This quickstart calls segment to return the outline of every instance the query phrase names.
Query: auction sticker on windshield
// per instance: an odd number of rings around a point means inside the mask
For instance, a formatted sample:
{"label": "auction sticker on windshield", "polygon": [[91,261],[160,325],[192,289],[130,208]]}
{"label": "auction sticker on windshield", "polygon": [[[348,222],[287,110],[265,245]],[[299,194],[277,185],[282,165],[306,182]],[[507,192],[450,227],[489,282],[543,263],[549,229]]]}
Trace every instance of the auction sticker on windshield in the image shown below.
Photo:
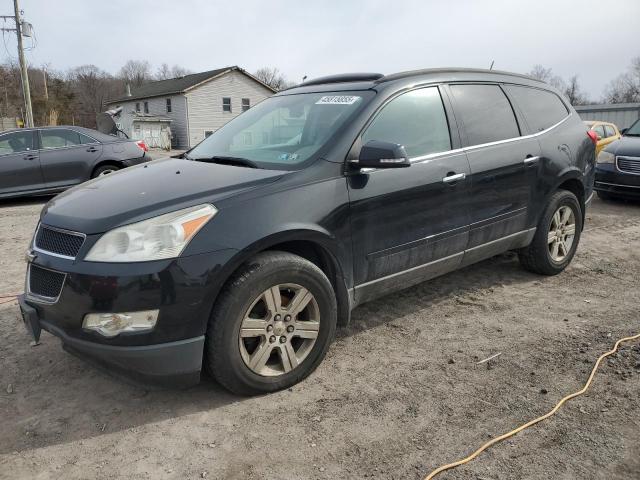
{"label": "auction sticker on windshield", "polygon": [[362,98],[358,96],[345,96],[339,95],[341,96],[324,96],[319,99],[315,104],[324,104],[345,105],[350,105],[356,102]]}

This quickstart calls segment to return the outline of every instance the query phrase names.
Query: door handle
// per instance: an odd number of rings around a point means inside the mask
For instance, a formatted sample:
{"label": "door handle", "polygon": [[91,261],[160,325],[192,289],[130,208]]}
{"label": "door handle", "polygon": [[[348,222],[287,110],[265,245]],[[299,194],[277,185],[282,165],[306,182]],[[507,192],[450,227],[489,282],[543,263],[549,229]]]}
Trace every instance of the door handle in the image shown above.
{"label": "door handle", "polygon": [[447,183],[448,184],[456,182],[462,180],[466,178],[466,174],[464,173],[461,173],[457,174],[453,174],[445,176],[442,180],[443,183]]}
{"label": "door handle", "polygon": [[524,164],[527,165],[531,165],[536,163],[541,158],[538,156],[527,156],[524,160]]}
{"label": "door handle", "polygon": [[28,154],[23,157],[26,160],[35,160],[37,157],[37,155],[32,154]]}
{"label": "door handle", "polygon": [[90,152],[96,152],[97,150],[98,149],[94,147],[90,147],[85,151]]}

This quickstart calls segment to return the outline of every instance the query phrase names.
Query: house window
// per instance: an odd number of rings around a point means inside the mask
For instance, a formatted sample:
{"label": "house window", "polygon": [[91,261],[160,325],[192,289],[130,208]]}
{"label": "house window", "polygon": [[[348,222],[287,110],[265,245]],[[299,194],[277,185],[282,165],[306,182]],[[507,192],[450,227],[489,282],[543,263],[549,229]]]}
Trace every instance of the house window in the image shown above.
{"label": "house window", "polygon": [[144,113],[147,114],[149,113],[149,106],[147,101],[145,101],[144,104]]}
{"label": "house window", "polygon": [[248,98],[242,98],[242,110],[243,112],[248,110],[249,108],[250,110],[250,99]]}
{"label": "house window", "polygon": [[140,104],[141,103],[137,102],[135,104],[135,111],[139,113],[140,111]]}
{"label": "house window", "polygon": [[205,138],[206,138],[212,135],[213,133],[213,131],[205,131],[204,134]]}
{"label": "house window", "polygon": [[169,98],[167,98],[166,101],[166,111],[167,113],[171,113],[172,111],[171,99]]}
{"label": "house window", "polygon": [[229,97],[223,97],[222,101],[223,111],[224,112],[230,112],[232,111],[231,104],[231,98]]}

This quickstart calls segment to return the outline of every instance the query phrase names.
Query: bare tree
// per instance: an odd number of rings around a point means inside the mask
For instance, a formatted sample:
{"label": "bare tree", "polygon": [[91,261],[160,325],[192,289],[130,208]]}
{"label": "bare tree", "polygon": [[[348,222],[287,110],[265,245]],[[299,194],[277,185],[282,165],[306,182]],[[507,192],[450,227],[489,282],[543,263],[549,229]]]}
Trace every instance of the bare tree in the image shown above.
{"label": "bare tree", "polygon": [[103,71],[94,65],[84,65],[70,70],[68,74],[68,81],[72,89],[74,101],[74,111],[77,112],[78,118],[74,118],[74,122],[77,121],[82,125],[93,127],[95,124],[95,118],[96,114],[102,111],[104,107],[105,101],[118,95],[123,89],[122,81],[115,79],[109,74]]}
{"label": "bare tree", "polygon": [[534,66],[528,75],[551,85],[565,95],[572,105],[578,105],[590,103],[587,96],[580,87],[577,75],[573,75],[568,82],[558,75],[555,75],[551,68],[546,68],[539,64]]}
{"label": "bare tree", "polygon": [[151,66],[149,62],[145,60],[128,60],[119,72],[119,76],[127,83],[134,87],[139,87],[148,82],[152,79]]}
{"label": "bare tree", "polygon": [[604,96],[605,103],[625,103],[640,102],[640,56],[632,59],[631,64],[628,71],[618,76],[609,83],[605,89]]}
{"label": "bare tree", "polygon": [[288,81],[284,75],[275,67],[262,67],[254,72],[254,76],[264,83],[268,85],[277,91],[282,90],[289,87],[292,83]]}
{"label": "bare tree", "polygon": [[191,71],[185,68],[178,65],[173,65],[173,67],[169,67],[168,63],[163,63],[158,69],[155,78],[158,80],[162,80],[180,77],[193,73]]}
{"label": "bare tree", "polygon": [[584,105],[588,103],[587,95],[582,91],[580,86],[578,82],[578,75],[573,75],[569,80],[563,92],[566,96],[572,105]]}

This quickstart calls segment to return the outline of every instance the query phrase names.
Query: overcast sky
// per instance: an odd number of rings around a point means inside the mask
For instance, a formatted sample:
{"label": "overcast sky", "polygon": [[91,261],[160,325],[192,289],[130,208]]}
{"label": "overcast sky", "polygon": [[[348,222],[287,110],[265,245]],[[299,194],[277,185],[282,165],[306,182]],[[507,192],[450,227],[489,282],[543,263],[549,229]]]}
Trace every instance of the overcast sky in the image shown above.
{"label": "overcast sky", "polygon": [[[640,0],[617,0],[613,2],[582,0],[476,0],[325,0],[215,1],[211,0],[19,0],[26,19],[33,24],[37,39],[37,47],[27,53],[28,62],[36,66],[47,64],[58,70],[89,63],[115,74],[127,59],[147,59],[155,68],[162,63],[177,64],[197,72],[235,64],[252,72],[262,66],[277,66],[290,80],[300,81],[304,75],[311,77],[343,72],[368,71],[387,73],[419,68],[453,66],[488,68],[493,59],[497,69],[528,73],[534,64],[542,64],[565,78],[577,73],[584,89],[592,98],[599,99],[607,82],[625,70],[634,56],[640,56]],[[15,35],[5,34],[5,47],[0,47],[5,59],[8,51],[15,57]],[[12,14],[12,0],[0,0],[1,14]]]}

